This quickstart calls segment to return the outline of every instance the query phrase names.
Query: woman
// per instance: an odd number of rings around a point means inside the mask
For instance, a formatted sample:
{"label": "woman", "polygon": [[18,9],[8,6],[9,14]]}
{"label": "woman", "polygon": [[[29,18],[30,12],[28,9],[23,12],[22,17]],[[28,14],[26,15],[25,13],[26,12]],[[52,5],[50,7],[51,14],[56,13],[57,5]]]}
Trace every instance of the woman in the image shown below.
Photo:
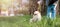
{"label": "woman", "polygon": [[47,12],[47,17],[55,19],[53,18],[56,18],[56,8],[58,1],[59,0],[46,0]]}

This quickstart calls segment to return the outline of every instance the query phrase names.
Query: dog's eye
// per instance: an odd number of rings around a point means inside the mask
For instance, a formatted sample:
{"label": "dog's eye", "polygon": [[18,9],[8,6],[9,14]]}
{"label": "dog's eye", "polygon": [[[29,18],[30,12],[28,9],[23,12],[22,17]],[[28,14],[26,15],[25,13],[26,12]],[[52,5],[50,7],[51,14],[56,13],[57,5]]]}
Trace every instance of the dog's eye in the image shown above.
{"label": "dog's eye", "polygon": [[38,14],[33,14],[36,15]]}

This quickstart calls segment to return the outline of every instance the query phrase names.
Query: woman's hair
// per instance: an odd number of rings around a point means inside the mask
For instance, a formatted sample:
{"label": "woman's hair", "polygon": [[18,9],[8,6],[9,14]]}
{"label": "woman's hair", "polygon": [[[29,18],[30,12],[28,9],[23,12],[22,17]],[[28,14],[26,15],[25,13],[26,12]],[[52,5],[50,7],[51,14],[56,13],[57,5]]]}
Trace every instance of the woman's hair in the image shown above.
{"label": "woman's hair", "polygon": [[59,0],[49,0],[49,4],[47,5],[50,5],[56,2],[57,1]]}

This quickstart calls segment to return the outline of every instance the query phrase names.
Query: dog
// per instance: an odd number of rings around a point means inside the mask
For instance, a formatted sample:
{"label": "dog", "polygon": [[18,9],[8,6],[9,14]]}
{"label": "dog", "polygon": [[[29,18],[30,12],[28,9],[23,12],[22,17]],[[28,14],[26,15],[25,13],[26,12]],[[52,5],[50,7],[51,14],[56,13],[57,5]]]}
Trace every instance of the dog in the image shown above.
{"label": "dog", "polygon": [[30,23],[31,22],[41,21],[41,13],[39,11],[35,11],[32,19],[30,19]]}

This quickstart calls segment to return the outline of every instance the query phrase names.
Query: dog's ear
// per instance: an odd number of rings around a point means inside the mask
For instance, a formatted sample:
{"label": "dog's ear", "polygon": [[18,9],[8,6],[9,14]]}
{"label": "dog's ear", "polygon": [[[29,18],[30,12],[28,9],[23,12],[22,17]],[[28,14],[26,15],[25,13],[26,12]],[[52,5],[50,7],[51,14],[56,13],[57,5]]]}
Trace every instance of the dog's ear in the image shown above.
{"label": "dog's ear", "polygon": [[34,18],[34,15],[33,16]]}

